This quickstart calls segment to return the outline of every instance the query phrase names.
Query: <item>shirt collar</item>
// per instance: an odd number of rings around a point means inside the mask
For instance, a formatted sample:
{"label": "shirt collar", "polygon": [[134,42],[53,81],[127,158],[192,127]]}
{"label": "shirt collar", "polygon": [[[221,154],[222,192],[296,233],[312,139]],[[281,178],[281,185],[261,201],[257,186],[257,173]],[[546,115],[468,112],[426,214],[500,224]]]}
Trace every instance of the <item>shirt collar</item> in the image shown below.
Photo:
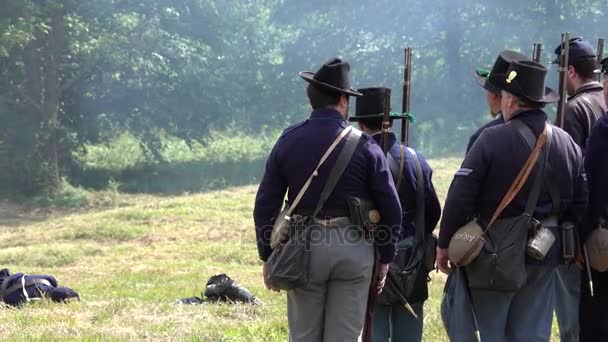
{"label": "shirt collar", "polygon": [[599,91],[603,90],[603,88],[602,84],[596,81],[592,81],[581,86],[571,95],[567,99],[571,99],[581,94],[582,93],[592,91]]}
{"label": "shirt collar", "polygon": [[536,115],[541,115],[545,116],[545,121],[546,119],[546,113],[541,109],[528,109],[524,110],[519,110],[513,113],[512,117],[511,115],[511,120],[516,119],[514,118],[522,119]]}
{"label": "shirt collar", "polygon": [[[382,133],[383,132],[379,131],[377,132],[376,132],[371,135],[374,140],[379,144],[381,144],[382,140]],[[391,146],[395,143],[396,139],[396,137],[394,133],[393,132],[389,132],[388,134],[388,138],[389,146]]]}

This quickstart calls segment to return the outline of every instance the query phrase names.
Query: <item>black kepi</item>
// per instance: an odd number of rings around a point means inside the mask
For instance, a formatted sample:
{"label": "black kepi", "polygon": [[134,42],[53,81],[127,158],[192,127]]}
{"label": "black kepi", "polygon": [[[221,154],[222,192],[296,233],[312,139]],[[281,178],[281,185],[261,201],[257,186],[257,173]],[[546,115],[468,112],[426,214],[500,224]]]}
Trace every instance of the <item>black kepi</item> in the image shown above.
{"label": "black kepi", "polygon": [[505,91],[528,101],[536,103],[550,103],[558,101],[560,97],[556,92],[545,86],[547,70],[542,64],[528,60],[521,61],[512,61],[506,73],[496,74],[494,78],[496,86]]}
{"label": "black kepi", "polygon": [[594,72],[599,73],[601,73],[608,74],[608,57],[607,57],[603,59],[602,59],[600,63],[600,68]]}
{"label": "black kepi", "polygon": [[299,75],[301,77],[306,81],[314,85],[330,91],[351,96],[362,96],[361,93],[351,88],[349,75],[350,67],[349,63],[337,58],[333,58],[324,63],[316,73],[305,71],[300,72]]}

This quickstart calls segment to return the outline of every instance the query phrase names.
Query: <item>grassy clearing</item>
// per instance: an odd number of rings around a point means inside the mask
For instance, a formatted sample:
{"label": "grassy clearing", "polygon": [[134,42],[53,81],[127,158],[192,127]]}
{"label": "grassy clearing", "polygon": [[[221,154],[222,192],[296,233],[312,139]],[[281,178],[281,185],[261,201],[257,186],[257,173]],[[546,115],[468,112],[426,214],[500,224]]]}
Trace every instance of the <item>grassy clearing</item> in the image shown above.
{"label": "grassy clearing", "polygon": [[[64,305],[42,302],[17,309],[0,308],[0,340],[145,340],[236,341],[287,341],[285,296],[267,292],[262,285],[251,217],[256,186],[246,186],[197,195],[169,196],[97,194],[90,199],[88,208],[61,210],[28,208],[0,202],[0,265],[16,272],[53,274],[61,285],[70,286],[80,293],[83,301]],[[266,303],[262,306],[226,305],[174,306],[173,302],[183,297],[200,296],[208,277],[220,273],[226,273],[248,288]],[[425,341],[446,341],[438,312],[444,277],[433,275],[431,298],[425,305]],[[459,158],[430,160],[435,170],[435,183],[440,196],[444,197],[452,175],[459,166]]]}

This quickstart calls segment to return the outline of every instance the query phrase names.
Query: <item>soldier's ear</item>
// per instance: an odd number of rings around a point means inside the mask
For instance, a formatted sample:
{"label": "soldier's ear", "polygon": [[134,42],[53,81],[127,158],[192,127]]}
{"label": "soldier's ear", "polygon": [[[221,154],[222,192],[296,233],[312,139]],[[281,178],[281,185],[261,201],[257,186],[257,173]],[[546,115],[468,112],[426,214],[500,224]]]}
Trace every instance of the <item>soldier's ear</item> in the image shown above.
{"label": "soldier's ear", "polygon": [[576,71],[573,65],[569,65],[568,68],[568,74],[570,78],[574,78],[576,74]]}
{"label": "soldier's ear", "polygon": [[340,98],[340,103],[339,103],[341,107],[346,107],[348,104],[348,100],[349,100],[348,96],[344,95],[341,95]]}

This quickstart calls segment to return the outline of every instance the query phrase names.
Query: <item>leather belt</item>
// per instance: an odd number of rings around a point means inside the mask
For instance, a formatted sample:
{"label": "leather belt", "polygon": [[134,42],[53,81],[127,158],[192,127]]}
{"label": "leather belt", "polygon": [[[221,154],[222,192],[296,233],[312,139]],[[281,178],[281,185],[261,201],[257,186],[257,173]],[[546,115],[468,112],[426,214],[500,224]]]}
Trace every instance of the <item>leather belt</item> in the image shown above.
{"label": "leather belt", "polygon": [[550,227],[559,227],[559,221],[558,217],[554,216],[550,216],[541,220],[541,224],[545,227],[549,228]]}

